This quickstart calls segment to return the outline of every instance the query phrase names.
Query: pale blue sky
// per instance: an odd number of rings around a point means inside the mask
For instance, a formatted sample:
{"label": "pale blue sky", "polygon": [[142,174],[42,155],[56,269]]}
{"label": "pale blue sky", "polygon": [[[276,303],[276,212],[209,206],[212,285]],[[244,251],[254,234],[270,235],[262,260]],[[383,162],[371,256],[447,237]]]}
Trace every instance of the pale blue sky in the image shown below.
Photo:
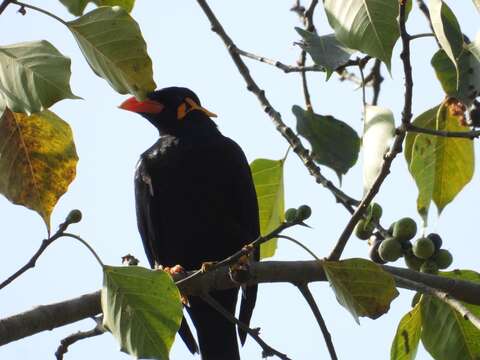
{"label": "pale blue sky", "polygon": [[[73,207],[83,210],[84,220],[70,229],[89,241],[106,264],[119,265],[121,256],[131,252],[147,265],[136,227],[133,198],[133,170],[139,154],[154,142],[157,135],[155,129],[140,117],[116,108],[125,97],[114,92],[107,83],[92,73],[67,29],[62,24],[29,10],[25,16],[16,13],[16,6],[10,6],[0,18],[1,45],[30,40],[47,39],[72,60],[72,90],[86,101],[64,100],[51,108],[72,126],[80,159],[77,177],[66,195],[61,198],[52,216],[52,228],[56,227]],[[158,87],[177,85],[189,87],[197,93],[205,107],[219,115],[217,122],[222,132],[240,143],[250,162],[259,157],[280,159],[288,147],[259,106],[255,97],[248,92],[220,39],[210,31],[210,26],[196,1],[138,1],[132,14],[139,22],[154,64],[154,74]],[[35,268],[0,292],[0,318],[26,310],[35,306],[74,297],[100,288],[102,279],[101,269],[86,249],[69,239],[62,239],[48,249]],[[293,28],[300,25],[296,15],[288,11],[292,2],[271,0],[232,2],[212,0],[210,4],[239,48],[292,64],[298,59],[299,48],[292,44],[300,39]],[[298,290],[290,284],[261,285],[252,327],[261,327],[263,339],[293,359],[329,358],[323,339],[316,323]],[[312,285],[312,289],[329,328],[340,359],[361,358],[387,360],[398,320],[409,308],[412,293],[405,291],[393,303],[390,312],[376,321],[363,319],[358,327],[350,314],[338,305],[326,282]],[[328,192],[314,182],[294,154],[290,154],[285,167],[286,207],[308,203],[314,210],[309,223],[314,229],[295,229],[287,232],[300,240],[322,258],[328,254],[348,220],[348,214]],[[437,222],[433,207],[430,229],[441,233],[445,245],[454,255],[454,267],[478,270],[477,239],[479,179],[478,173]],[[39,216],[21,207],[12,205],[1,196],[0,251],[3,255],[0,270],[0,279],[4,279],[27,261],[45,235],[45,228]],[[361,131],[361,94],[351,82],[339,82],[336,75],[326,84],[323,74],[308,74],[314,109],[321,114],[331,114]],[[284,74],[275,67],[247,60],[253,75],[288,125],[296,127],[290,108],[295,104],[304,106],[299,74]],[[387,227],[394,220],[409,215],[420,221],[415,210],[417,191],[401,155],[397,160],[377,199],[384,207],[382,222]],[[415,40],[412,46],[414,69],[414,115],[441,102],[443,95],[430,66],[430,58],[436,46],[431,37]],[[89,329],[94,325],[90,319],[15,342],[0,348],[0,359],[51,359],[61,339],[76,331]],[[128,359],[109,334],[73,344],[65,359]],[[391,78],[387,73],[379,104],[392,109],[398,122],[403,104],[403,78],[398,43],[394,52]],[[477,34],[478,15],[471,1],[449,1],[460,20],[463,31],[472,38]],[[357,198],[362,195],[361,161],[343,179],[343,190]],[[309,258],[302,250],[288,243],[281,243],[274,260],[296,260]],[[367,257],[366,243],[353,237],[347,246],[344,257]],[[416,7],[408,23],[410,33],[430,31]],[[57,0],[29,2],[44,7],[65,19],[72,19]],[[261,348],[250,339],[241,351],[243,359],[261,359]],[[182,342],[177,340],[171,353],[172,360],[191,359]],[[315,18],[318,31],[322,34],[330,33],[320,5]],[[335,182],[336,178],[332,171],[324,168],[323,173]],[[417,359],[429,359],[428,355],[422,350]],[[403,260],[394,265],[403,266]]]}

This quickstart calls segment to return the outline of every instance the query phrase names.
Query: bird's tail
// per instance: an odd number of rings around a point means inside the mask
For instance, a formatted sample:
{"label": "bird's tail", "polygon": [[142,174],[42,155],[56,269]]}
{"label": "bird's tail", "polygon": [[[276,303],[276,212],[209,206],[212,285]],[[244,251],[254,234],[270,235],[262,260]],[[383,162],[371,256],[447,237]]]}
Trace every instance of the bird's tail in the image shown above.
{"label": "bird's tail", "polygon": [[[227,319],[215,309],[198,297],[194,296],[188,298],[190,306],[187,310],[191,318],[196,329],[199,343],[202,360],[240,360],[235,325]],[[230,290],[217,291],[210,294],[219,304],[234,315],[237,298],[238,289],[228,289]]]}
{"label": "bird's tail", "polygon": [[[240,310],[239,319],[245,325],[249,326],[253,311],[256,301],[258,288],[257,284],[253,286],[249,286],[245,288],[243,294],[241,302]],[[240,341],[243,347],[245,343],[247,334],[245,330],[244,330],[239,327],[238,330]]]}
{"label": "bird's tail", "polygon": [[198,345],[185,318],[186,317],[183,317],[181,323],[178,333],[186,345],[188,349],[192,354],[199,353],[199,350]]}

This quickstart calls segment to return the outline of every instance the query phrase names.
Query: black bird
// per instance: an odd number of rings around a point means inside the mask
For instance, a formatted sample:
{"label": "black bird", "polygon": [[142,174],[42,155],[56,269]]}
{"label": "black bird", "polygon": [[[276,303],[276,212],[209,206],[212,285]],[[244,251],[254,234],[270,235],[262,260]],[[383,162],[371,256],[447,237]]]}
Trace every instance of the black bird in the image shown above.
{"label": "black bird", "polygon": [[[185,270],[199,269],[204,262],[221,260],[236,252],[259,236],[259,220],[257,199],[250,169],[242,149],[231,139],[222,135],[210,117],[217,116],[202,107],[196,94],[187,88],[168,87],[149,94],[147,100],[139,102],[134,98],[127,99],[120,107],[140,114],[159,130],[160,139],[140,156],[135,175],[135,190],[138,227],[147,257],[152,267],[159,265],[170,267],[180,264]],[[190,296],[187,310],[196,329],[202,360],[240,360],[235,328],[232,323],[198,297]],[[246,287],[242,299],[239,319],[249,325],[257,294],[257,286]],[[211,296],[234,315],[237,301],[238,289],[212,292]],[[192,353],[197,352],[198,348],[187,324],[183,318],[179,333]],[[239,336],[243,346],[246,338],[246,333],[239,328]],[[253,256],[258,260],[258,250]]]}

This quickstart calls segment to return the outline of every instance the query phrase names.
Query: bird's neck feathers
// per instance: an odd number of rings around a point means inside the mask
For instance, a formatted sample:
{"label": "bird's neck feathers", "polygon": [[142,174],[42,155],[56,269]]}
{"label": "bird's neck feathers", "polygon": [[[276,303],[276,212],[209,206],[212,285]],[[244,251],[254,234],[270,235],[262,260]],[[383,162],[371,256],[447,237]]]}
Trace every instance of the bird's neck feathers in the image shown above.
{"label": "bird's neck feathers", "polygon": [[166,121],[161,121],[157,122],[151,121],[152,123],[159,131],[160,136],[165,136],[167,135],[179,138],[186,137],[201,137],[211,135],[220,134],[216,124],[207,116],[201,112],[197,111],[192,111],[182,119],[177,119],[176,116],[172,116]]}

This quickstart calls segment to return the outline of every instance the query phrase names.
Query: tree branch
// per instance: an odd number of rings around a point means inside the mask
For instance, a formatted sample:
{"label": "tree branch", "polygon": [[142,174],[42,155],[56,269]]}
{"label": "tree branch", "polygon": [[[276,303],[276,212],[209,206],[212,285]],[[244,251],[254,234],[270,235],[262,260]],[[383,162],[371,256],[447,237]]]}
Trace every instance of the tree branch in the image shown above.
{"label": "tree branch", "polygon": [[237,319],[230,313],[221,306],[212,296],[206,293],[201,296],[202,299],[231,322],[235,324],[250,335],[260,346],[263,350],[262,357],[266,358],[275,355],[282,359],[287,360],[292,360],[288,356],[278,351],[267,344],[260,338],[258,329],[256,330],[250,328],[242,322]]}
{"label": "tree branch", "polygon": [[[80,297],[53,304],[41,306],[29,311],[6,318],[0,320],[0,346],[45,330],[49,330],[87,318],[95,316],[101,313],[100,296],[100,290]],[[326,277],[320,262],[315,261],[268,261],[251,264],[249,271],[251,276],[247,285],[282,282],[295,284],[322,281],[326,281]],[[439,290],[445,292],[452,298],[475,305],[480,305],[480,284],[471,282],[417,272],[408,269],[382,265],[384,270],[403,279],[411,280]],[[186,295],[200,295],[210,291],[227,289],[240,286],[239,284],[231,279],[228,267],[224,267],[210,271],[201,276],[179,284],[180,291]],[[397,280],[397,286],[403,288],[417,291],[417,289]],[[179,280],[186,275],[176,275],[174,279]]]}
{"label": "tree branch", "polygon": [[88,338],[104,334],[107,331],[103,327],[101,323],[101,319],[97,319],[93,319],[97,322],[96,326],[92,329],[87,331],[79,331],[76,333],[70,335],[62,340],[55,354],[57,360],[63,360],[64,355],[68,352],[68,347],[78,341]]}
{"label": "tree branch", "polygon": [[338,359],[331,337],[330,333],[322,316],[313,296],[309,289],[307,284],[306,283],[302,284],[297,284],[297,286],[300,291],[309,305],[314,315],[321,330],[327,346],[330,356],[332,360],[336,360]]}
{"label": "tree branch", "polygon": [[450,306],[460,314],[465,320],[469,321],[480,331],[480,319],[473,314],[468,308],[459,301],[453,298],[447,293],[419,283],[411,280],[401,278],[401,277],[394,275],[396,281],[412,288],[424,294],[432,295],[436,297]]}
{"label": "tree branch", "polygon": [[459,138],[474,139],[480,137],[480,130],[464,131],[447,131],[430,129],[418,127],[409,123],[406,127],[407,131],[410,132],[420,133],[443,137],[455,138]]}
{"label": "tree branch", "polygon": [[322,175],[319,167],[314,162],[307,149],[304,147],[299,138],[282,120],[280,113],[274,109],[266,97],[264,91],[260,89],[251,76],[248,68],[237,52],[237,48],[230,37],[229,37],[205,0],[197,0],[197,2],[209,20],[211,24],[212,31],[218,34],[223,41],[228,50],[231,57],[245,81],[247,85],[247,89],[256,95],[264,110],[269,116],[277,129],[292,147],[293,150],[302,161],[311,174],[317,182],[329,190],[334,196],[349,212],[353,212],[353,206],[360,203],[346,194],[338,188],[329,180]]}
{"label": "tree branch", "polygon": [[3,0],[3,1],[0,5],[0,16],[8,6],[13,0]]}
{"label": "tree branch", "polygon": [[406,126],[410,123],[412,115],[412,98],[413,88],[412,69],[410,61],[410,38],[405,26],[406,16],[406,0],[401,0],[399,7],[399,25],[403,48],[401,55],[405,77],[405,88],[404,105],[402,113],[402,125],[398,130],[391,149],[384,157],[384,161],[380,171],[374,183],[353,214],[329,256],[328,260],[334,261],[340,259],[342,253],[357,223],[363,216],[366,211],[368,206],[380,189],[381,186],[390,172],[390,168],[393,161],[398,154],[402,152],[402,146],[406,133]]}

